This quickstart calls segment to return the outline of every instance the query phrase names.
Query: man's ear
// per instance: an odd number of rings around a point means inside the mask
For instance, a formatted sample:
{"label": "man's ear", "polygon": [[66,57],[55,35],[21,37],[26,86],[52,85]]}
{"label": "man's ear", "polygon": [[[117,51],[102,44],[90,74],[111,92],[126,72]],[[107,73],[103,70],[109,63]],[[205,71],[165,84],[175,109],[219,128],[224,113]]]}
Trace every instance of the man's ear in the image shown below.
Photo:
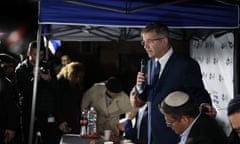
{"label": "man's ear", "polygon": [[185,124],[190,124],[192,122],[192,118],[188,116],[185,116],[185,115],[181,117],[179,121],[181,121]]}
{"label": "man's ear", "polygon": [[27,55],[29,58],[30,54],[30,51],[27,51]]}
{"label": "man's ear", "polygon": [[163,38],[162,41],[165,43],[163,44],[167,44],[168,43],[168,39],[167,38]]}

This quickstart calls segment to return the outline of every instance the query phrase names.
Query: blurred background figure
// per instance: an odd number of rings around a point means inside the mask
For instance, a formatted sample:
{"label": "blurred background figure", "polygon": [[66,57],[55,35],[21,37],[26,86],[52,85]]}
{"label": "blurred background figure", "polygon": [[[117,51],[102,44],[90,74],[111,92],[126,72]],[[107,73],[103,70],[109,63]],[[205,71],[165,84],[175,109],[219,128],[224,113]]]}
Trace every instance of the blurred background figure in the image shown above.
{"label": "blurred background figure", "polygon": [[[137,110],[136,116],[135,113],[129,112],[126,115],[126,119],[123,123],[119,123],[118,125],[119,129],[125,133],[124,137],[131,140],[136,144],[147,144],[148,140],[148,136],[147,133],[148,129],[147,125],[148,125],[147,119],[148,121],[148,117],[147,113],[148,113],[147,107],[147,103],[143,101],[136,95],[136,91],[133,89],[130,94],[130,101],[133,108]],[[133,125],[133,119],[135,119],[135,123]]]}
{"label": "blurred background figure", "polygon": [[237,95],[237,96],[230,100],[228,106],[227,111],[228,109],[228,116],[230,123],[232,127],[232,131],[229,136],[229,144],[240,144],[240,95]]}
{"label": "blurred background figure", "polygon": [[60,72],[62,68],[71,62],[72,62],[72,61],[69,55],[67,54],[62,54],[64,55],[60,56],[60,64],[56,64],[56,60],[55,63],[52,64],[52,66],[53,72],[55,76]]}
{"label": "blurred background figure", "polygon": [[134,110],[130,103],[129,96],[122,90],[122,86],[120,81],[118,78],[114,77],[110,77],[104,82],[96,83],[90,88],[86,91],[83,97],[81,106],[81,110],[83,111],[87,109],[90,109],[91,106],[93,106],[97,112],[97,131],[99,134],[103,134],[105,129],[106,130],[108,129],[112,130],[113,134],[117,135],[118,136],[119,135],[119,131],[117,127],[120,117],[120,115],[124,114],[127,112],[133,112]]}
{"label": "blurred background figure", "polygon": [[69,55],[65,54],[61,56],[61,61],[62,67],[63,67],[70,63],[71,61],[71,59]]}
{"label": "blurred background figure", "polygon": [[0,59],[1,67],[3,70],[6,76],[10,79],[15,82],[15,67],[16,67],[18,63],[18,59],[13,56],[10,54],[4,53],[0,53]]}
{"label": "blurred background figure", "polygon": [[[38,80],[36,100],[34,123],[33,137],[32,140],[35,141],[35,137],[38,131],[39,133],[40,131],[43,144],[55,143],[56,139],[56,125],[54,120],[55,114],[54,108],[55,103],[53,89],[52,87],[53,83],[50,70],[47,63],[44,59],[45,49],[41,43],[40,51],[40,55],[38,76]],[[24,137],[24,144],[28,144],[29,141],[30,129],[31,113],[32,107],[33,93],[34,73],[36,61],[37,51],[37,41],[31,41],[29,45],[27,53],[27,57],[20,63],[18,65],[15,70],[16,74],[17,85],[20,91],[21,96],[23,97],[21,106],[22,112],[23,129]],[[30,142],[29,144],[31,144],[34,142]]]}
{"label": "blurred background figure", "polygon": [[14,83],[12,80],[13,79],[14,71],[17,61],[16,59],[9,55],[1,52],[0,57],[0,116],[1,114],[0,121],[0,144],[4,144],[12,142],[16,143],[19,142],[20,144],[21,139],[16,138],[17,135],[20,135],[20,133],[18,134],[20,127],[20,110],[17,104],[17,94]]}
{"label": "blurred background figure", "polygon": [[58,138],[60,139],[63,133],[74,133],[79,134],[80,130],[80,117],[81,113],[80,110],[80,106],[82,98],[83,93],[82,89],[83,85],[82,84],[84,77],[85,73],[84,66],[82,63],[78,62],[71,62],[61,69],[57,76],[57,81],[55,85],[56,103],[56,116],[59,133]]}
{"label": "blurred background figure", "polygon": [[191,96],[184,92],[180,91],[175,91],[170,93],[170,94],[166,96],[159,106],[160,111],[163,113],[166,124],[166,126],[170,127],[174,132],[180,136],[180,139],[179,144],[197,144],[201,143],[208,144],[227,144],[227,137],[225,133],[220,125],[218,125],[217,121],[209,115],[205,113],[200,112],[200,109],[195,96]]}

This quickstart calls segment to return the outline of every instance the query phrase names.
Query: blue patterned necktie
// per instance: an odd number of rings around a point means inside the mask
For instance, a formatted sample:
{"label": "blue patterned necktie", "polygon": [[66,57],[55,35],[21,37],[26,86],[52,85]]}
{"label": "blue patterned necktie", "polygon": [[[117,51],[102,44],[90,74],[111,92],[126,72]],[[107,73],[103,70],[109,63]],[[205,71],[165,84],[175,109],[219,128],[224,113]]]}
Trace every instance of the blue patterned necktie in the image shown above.
{"label": "blue patterned necktie", "polygon": [[160,69],[160,65],[159,61],[155,61],[154,68],[153,82],[153,85],[155,85],[155,84],[159,78]]}

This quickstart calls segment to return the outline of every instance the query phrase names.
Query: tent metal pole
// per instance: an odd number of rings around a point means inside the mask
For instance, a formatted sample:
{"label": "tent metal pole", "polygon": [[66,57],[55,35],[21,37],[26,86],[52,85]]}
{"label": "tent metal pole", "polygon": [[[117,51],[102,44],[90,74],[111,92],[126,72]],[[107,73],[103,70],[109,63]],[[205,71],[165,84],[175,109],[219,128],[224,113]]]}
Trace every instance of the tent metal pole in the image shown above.
{"label": "tent metal pole", "polygon": [[235,30],[234,33],[235,38],[234,39],[234,51],[233,66],[233,74],[234,90],[234,98],[235,96],[240,94],[240,85],[239,87],[240,80],[239,71],[240,73],[240,68],[238,63],[240,59],[239,53],[240,55],[239,45],[240,45],[238,40],[240,36],[239,30]]}
{"label": "tent metal pole", "polygon": [[33,89],[32,102],[31,117],[30,121],[29,138],[28,143],[31,144],[33,139],[34,122],[35,118],[35,114],[36,98],[37,91],[38,77],[39,66],[40,52],[41,36],[42,29],[42,25],[39,25],[38,31],[37,34],[37,49],[36,62],[34,70],[34,80]]}

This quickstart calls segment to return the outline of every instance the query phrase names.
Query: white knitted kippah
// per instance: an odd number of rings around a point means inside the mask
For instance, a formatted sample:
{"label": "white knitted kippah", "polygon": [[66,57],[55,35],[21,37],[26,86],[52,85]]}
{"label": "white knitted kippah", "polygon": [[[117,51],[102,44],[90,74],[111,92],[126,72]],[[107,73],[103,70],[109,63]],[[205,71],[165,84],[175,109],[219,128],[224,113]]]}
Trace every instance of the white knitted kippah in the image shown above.
{"label": "white knitted kippah", "polygon": [[165,98],[164,102],[168,105],[172,107],[178,107],[186,103],[189,99],[189,95],[184,92],[178,91],[176,91],[171,93]]}

